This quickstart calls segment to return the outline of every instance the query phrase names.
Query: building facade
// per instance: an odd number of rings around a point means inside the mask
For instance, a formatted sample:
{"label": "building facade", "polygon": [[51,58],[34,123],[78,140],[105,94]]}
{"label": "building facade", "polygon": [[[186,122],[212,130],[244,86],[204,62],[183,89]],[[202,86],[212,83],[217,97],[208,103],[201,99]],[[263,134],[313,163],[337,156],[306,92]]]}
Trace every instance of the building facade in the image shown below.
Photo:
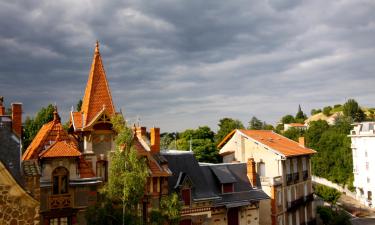
{"label": "building facade", "polygon": [[353,185],[356,189],[356,196],[359,201],[363,204],[370,207],[375,208],[375,203],[372,196],[375,191],[375,165],[373,161],[372,161],[375,157],[375,153],[373,150],[375,147],[375,122],[363,122],[361,123],[355,124],[353,130],[351,130],[349,137],[351,137],[351,143],[353,162],[353,166],[354,180]]}
{"label": "building facade", "polygon": [[238,162],[246,162],[251,159],[256,165],[257,180],[262,189],[270,198],[270,200],[261,202],[260,209],[260,224],[285,225],[315,224],[315,210],[313,204],[313,192],[311,178],[310,156],[315,153],[315,151],[305,147],[302,138],[299,144],[272,131],[256,130],[234,130],[224,138],[218,147],[225,163]]}
{"label": "building facade", "polygon": [[171,151],[162,151],[161,155],[167,159],[169,167],[173,174],[168,180],[169,186],[169,192],[175,192],[179,194],[183,203],[180,225],[249,225],[258,225],[260,220],[259,209],[259,203],[269,197],[260,189],[251,185],[248,176],[251,177],[251,169],[248,170],[249,166],[245,163],[227,164],[199,164],[192,152],[169,150]]}

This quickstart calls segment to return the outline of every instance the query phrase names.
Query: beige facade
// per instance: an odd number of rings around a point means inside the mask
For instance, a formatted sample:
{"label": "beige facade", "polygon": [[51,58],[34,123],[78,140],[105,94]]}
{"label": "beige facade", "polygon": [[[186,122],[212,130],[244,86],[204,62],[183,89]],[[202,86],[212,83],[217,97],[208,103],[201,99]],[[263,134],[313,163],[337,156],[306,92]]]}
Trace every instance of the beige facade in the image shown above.
{"label": "beige facade", "polygon": [[[313,205],[313,194],[311,177],[310,154],[295,155],[291,154],[287,155],[277,149],[277,138],[259,137],[259,140],[254,139],[238,129],[227,142],[221,148],[220,153],[223,157],[224,163],[230,163],[234,161],[245,162],[252,157],[256,163],[256,169],[258,174],[262,190],[272,199],[260,202],[260,224],[263,225],[289,225],[312,224],[315,222],[315,211]],[[272,142],[272,145],[263,144],[262,140]],[[280,140],[285,137],[280,136]]]}

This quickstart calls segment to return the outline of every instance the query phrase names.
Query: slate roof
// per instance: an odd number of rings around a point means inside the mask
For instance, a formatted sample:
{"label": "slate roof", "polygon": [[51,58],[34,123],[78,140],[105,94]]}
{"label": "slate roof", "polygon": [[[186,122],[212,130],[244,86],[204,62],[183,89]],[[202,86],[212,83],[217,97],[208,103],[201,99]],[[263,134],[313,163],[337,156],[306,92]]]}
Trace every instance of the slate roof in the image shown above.
{"label": "slate roof", "polygon": [[[224,146],[233,136],[236,132],[240,132],[240,134],[256,141],[264,145],[286,157],[315,154],[317,152],[299,144],[299,143],[285,137],[272,131],[268,130],[246,130],[242,129],[240,130],[234,130],[225,137],[218,146],[220,148]],[[225,153],[220,153],[223,154]]]}
{"label": "slate roof", "polygon": [[[72,112],[71,116],[71,120],[75,127],[75,129],[83,128],[86,126],[104,109],[108,115],[114,115],[115,111],[109,86],[106,76],[103,64],[99,50],[99,43],[97,42],[93,59],[86,87],[84,96],[82,102],[81,112]],[[82,117],[81,113],[83,113],[83,122]]]}
{"label": "slate roof", "polygon": [[37,160],[26,160],[22,162],[22,166],[23,172],[25,176],[39,176],[41,175],[41,171],[39,166]]}
{"label": "slate roof", "polygon": [[[199,164],[195,158],[192,152],[175,151],[160,152],[168,161],[168,165],[173,174],[169,179],[169,192],[175,191],[176,184],[179,182],[179,178],[182,174],[186,174],[192,182],[192,196],[193,200],[209,198],[213,199],[215,206],[238,207],[236,206],[247,205],[253,201],[257,201],[269,198],[261,189],[252,187],[247,177],[247,170],[246,163],[228,164]],[[221,185],[224,183],[234,183],[234,193],[221,193]]]}

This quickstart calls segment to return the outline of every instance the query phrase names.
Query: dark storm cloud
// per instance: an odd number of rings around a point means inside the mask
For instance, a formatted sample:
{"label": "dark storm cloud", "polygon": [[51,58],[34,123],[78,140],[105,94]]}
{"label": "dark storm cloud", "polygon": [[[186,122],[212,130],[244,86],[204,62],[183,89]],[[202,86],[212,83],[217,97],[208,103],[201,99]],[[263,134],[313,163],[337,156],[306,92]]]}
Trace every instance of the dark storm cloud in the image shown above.
{"label": "dark storm cloud", "polygon": [[82,97],[91,62],[95,40],[100,39],[100,48],[115,104],[125,112],[127,119],[134,122],[138,115],[146,126],[156,125],[168,131],[185,129],[207,124],[215,129],[218,120],[225,116],[239,118],[245,123],[254,115],[273,124],[285,113],[294,113],[300,103],[307,114],[313,108],[344,102],[347,98],[356,98],[363,106],[373,106],[375,67],[373,61],[375,54],[375,3],[371,1],[299,1],[295,0],[241,1],[208,0],[204,1],[133,1],[24,1],[0,2],[0,95],[5,95],[7,102],[20,101],[24,103],[25,115],[32,115],[42,106],[55,102],[66,119],[71,107]]}

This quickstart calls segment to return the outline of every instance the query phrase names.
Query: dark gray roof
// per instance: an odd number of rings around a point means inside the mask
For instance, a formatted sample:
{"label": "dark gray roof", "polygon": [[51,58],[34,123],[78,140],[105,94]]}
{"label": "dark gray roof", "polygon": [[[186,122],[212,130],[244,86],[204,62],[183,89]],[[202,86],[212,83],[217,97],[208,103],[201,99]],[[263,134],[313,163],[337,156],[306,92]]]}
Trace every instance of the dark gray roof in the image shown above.
{"label": "dark gray roof", "polygon": [[193,186],[192,189],[192,196],[193,200],[196,200],[210,198],[217,198],[218,196],[212,192],[211,187],[210,189],[197,161],[192,153],[187,152],[172,154],[161,152],[161,156],[162,154],[168,161],[168,168],[172,171],[172,175],[168,179],[169,187],[169,191],[171,192],[175,191],[175,187],[181,174],[184,174],[184,176],[188,176],[191,181]]}
{"label": "dark gray roof", "polygon": [[13,133],[12,129],[11,118],[8,116],[0,116],[0,160],[19,184],[23,185],[23,180],[21,174],[21,166],[20,162],[21,152],[21,143],[19,137]]}
{"label": "dark gray roof", "polygon": [[26,160],[22,162],[22,164],[23,172],[25,176],[40,176],[41,174],[40,168],[38,164],[37,160]]}
{"label": "dark gray roof", "polygon": [[[251,202],[257,201],[270,198],[260,189],[252,187],[247,177],[247,168],[246,163],[224,164],[199,164],[191,152],[172,152],[166,153],[160,152],[168,161],[168,165],[173,174],[169,179],[169,190],[173,192],[178,185],[177,183],[181,182],[181,177],[187,176],[191,179],[193,188],[192,187],[193,200],[199,198],[208,198],[216,197],[214,200],[214,205],[217,206],[235,207],[243,205],[247,205]],[[222,193],[221,186],[224,183],[233,183],[234,187],[234,193]]]}

